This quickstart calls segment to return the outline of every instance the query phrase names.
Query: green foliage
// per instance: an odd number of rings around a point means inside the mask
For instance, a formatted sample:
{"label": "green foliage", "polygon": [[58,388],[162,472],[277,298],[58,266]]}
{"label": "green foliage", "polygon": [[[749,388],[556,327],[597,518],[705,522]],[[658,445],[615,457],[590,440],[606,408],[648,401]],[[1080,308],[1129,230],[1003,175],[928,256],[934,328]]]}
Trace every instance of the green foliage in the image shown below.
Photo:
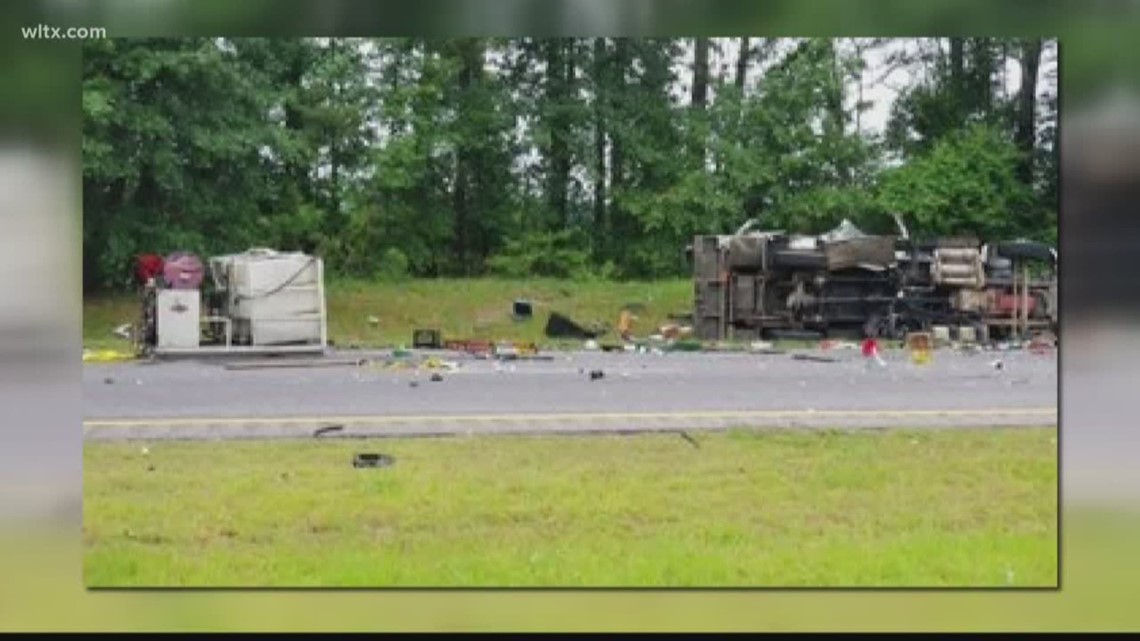
{"label": "green foliage", "polygon": [[377,271],[378,275],[381,279],[390,281],[403,279],[408,276],[409,262],[407,256],[400,250],[394,247],[390,247],[384,251],[378,264]]}
{"label": "green foliage", "polygon": [[518,278],[531,277],[553,277],[570,278],[585,276],[589,270],[589,252],[580,248],[583,240],[580,233],[573,230],[563,230],[555,232],[528,233],[520,238],[507,240],[502,251],[487,261],[488,267],[493,274],[506,277]]}
{"label": "green foliage", "polygon": [[[884,141],[870,139],[858,126],[861,104],[851,108],[850,81],[863,78],[867,48],[821,38],[754,42],[744,66],[749,82],[738,85],[733,74],[709,68],[704,104],[687,105],[689,72],[696,65],[690,39],[557,38],[353,39],[188,39],[90,40],[83,44],[84,274],[89,290],[127,286],[132,258],[142,252],[226,253],[260,245],[320,253],[332,275],[372,278],[472,276],[484,273],[654,279],[686,273],[681,250],[695,234],[726,233],[753,217],[765,226],[819,233],[846,217],[867,229],[893,229],[887,211],[914,212],[916,229],[1055,237],[1057,198],[1056,97],[1040,102],[1039,122],[1026,124],[1026,103],[995,89],[1006,65],[1027,63],[1031,48],[989,38],[921,40],[918,54],[900,59],[916,79],[900,96]],[[905,167],[884,170],[887,150]]]}
{"label": "green foliage", "polygon": [[1033,206],[1032,191],[1016,179],[1015,171],[1020,152],[1004,134],[990,127],[977,125],[955,134],[946,136],[934,146],[930,153],[886,174],[880,188],[879,201],[884,210],[904,213],[913,232],[930,235],[945,234],[975,234],[985,239],[996,240],[1015,234],[1032,234],[1035,230],[1019,222],[1027,220]]}

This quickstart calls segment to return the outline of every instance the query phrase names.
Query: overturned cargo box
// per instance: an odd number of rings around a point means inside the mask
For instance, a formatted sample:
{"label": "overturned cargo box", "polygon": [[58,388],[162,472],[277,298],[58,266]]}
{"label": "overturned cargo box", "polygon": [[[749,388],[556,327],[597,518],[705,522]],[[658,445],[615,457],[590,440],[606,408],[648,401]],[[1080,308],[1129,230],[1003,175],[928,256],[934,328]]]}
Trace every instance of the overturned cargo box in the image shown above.
{"label": "overturned cargo box", "polygon": [[323,348],[327,341],[325,300],[323,282],[323,264],[321,258],[297,252],[282,253],[266,249],[255,249],[243,253],[210,258],[210,266],[216,288],[224,302],[225,314],[231,324],[232,342],[237,345],[273,346],[278,345],[315,345]]}

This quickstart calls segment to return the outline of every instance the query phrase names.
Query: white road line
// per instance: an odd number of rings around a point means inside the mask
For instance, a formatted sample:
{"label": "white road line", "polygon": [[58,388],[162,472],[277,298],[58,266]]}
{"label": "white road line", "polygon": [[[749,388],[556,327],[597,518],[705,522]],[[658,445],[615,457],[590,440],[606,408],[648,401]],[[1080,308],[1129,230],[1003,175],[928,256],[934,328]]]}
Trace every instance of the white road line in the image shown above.
{"label": "white road line", "polygon": [[1026,416],[1057,417],[1058,411],[1056,407],[1020,408],[904,410],[794,410],[720,411],[574,413],[439,415],[309,416],[264,417],[216,417],[93,419],[84,421],[84,428],[120,428],[124,427],[147,428],[242,425],[249,426],[276,426],[294,424],[334,423],[347,425],[360,424],[437,423],[462,422],[484,423],[489,422],[549,422],[568,421],[664,419],[696,420],[709,419],[818,418],[939,417],[979,417]]}

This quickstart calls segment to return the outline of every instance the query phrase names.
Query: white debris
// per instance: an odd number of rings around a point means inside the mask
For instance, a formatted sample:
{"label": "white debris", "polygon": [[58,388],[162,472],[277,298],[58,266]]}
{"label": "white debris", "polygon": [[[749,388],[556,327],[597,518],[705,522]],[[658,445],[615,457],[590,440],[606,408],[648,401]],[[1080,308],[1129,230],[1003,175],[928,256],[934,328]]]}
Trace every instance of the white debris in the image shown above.
{"label": "white debris", "polygon": [[128,322],[127,324],[123,324],[114,329],[113,333],[117,336],[124,339],[129,340],[131,339],[131,326]]}

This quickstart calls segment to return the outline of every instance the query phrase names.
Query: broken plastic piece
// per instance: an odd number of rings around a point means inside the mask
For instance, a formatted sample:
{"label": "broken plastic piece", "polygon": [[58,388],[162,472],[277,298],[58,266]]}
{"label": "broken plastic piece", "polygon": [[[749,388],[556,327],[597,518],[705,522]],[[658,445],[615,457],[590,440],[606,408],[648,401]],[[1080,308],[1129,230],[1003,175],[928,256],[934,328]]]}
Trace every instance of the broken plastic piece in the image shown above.
{"label": "broken plastic piece", "polygon": [[364,468],[387,467],[392,465],[395,462],[393,457],[383,454],[375,453],[358,453],[354,456],[353,463],[353,468]]}

